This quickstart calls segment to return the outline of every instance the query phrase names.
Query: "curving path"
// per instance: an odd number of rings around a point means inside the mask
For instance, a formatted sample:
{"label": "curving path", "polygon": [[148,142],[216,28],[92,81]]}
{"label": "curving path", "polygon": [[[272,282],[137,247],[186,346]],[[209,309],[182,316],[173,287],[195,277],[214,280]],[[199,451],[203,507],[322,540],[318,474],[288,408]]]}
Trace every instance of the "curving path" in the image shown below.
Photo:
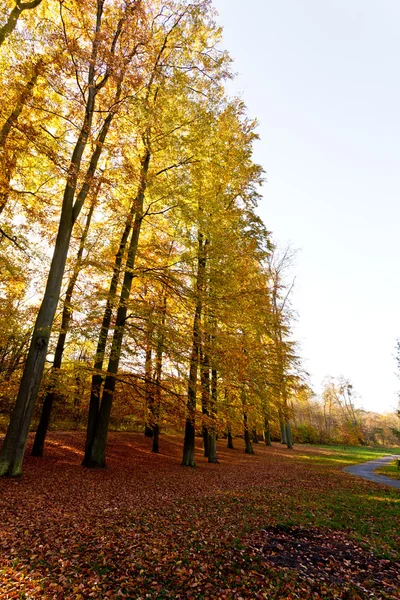
{"label": "curving path", "polygon": [[400,457],[399,455],[393,455],[381,458],[355,465],[349,466],[344,468],[345,471],[351,474],[376,483],[384,484],[391,487],[400,489],[400,479],[398,480],[392,479],[383,475],[377,474],[373,472],[381,466],[394,460]]}

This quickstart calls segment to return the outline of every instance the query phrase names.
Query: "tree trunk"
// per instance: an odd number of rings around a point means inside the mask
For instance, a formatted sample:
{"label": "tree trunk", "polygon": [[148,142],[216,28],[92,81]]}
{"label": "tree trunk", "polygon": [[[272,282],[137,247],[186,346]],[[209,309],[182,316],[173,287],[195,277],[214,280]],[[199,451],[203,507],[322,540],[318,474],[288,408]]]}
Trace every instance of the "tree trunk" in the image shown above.
{"label": "tree trunk", "polygon": [[[209,417],[210,393],[210,365],[207,346],[203,338],[203,347],[200,351],[201,375],[201,390],[202,412],[203,416]],[[203,444],[205,457],[209,457],[209,431],[207,426],[203,421],[202,430]]]}
{"label": "tree trunk", "polygon": [[103,381],[103,377],[101,373],[103,367],[108,336],[112,318],[113,308],[116,297],[122,262],[131,229],[137,203],[133,203],[127,217],[124,230],[122,234],[118,250],[115,259],[112,278],[110,284],[106,305],[100,330],[99,335],[93,371],[89,408],[86,439],[87,441],[92,439],[98,414],[100,402],[101,388]]}
{"label": "tree trunk", "polygon": [[288,449],[293,449],[293,439],[289,418],[286,422],[285,426],[287,445]]}
{"label": "tree trunk", "polygon": [[280,422],[281,440],[281,444],[287,445],[287,433],[284,421],[283,421],[281,417]]}
{"label": "tree trunk", "polygon": [[217,447],[216,443],[217,441],[216,418],[217,391],[217,370],[213,368],[211,374],[212,374],[211,381],[211,398],[210,415],[213,419],[213,424],[210,429],[209,436],[209,450],[208,463],[218,463],[217,454]]}
{"label": "tree trunk", "polygon": [[269,422],[267,417],[265,417],[264,422],[264,438],[266,446],[272,446],[271,439],[270,427]]}
{"label": "tree trunk", "polygon": [[69,281],[66,293],[63,310],[61,327],[56,347],[52,370],[53,370],[51,385],[46,394],[44,400],[39,424],[36,433],[32,451],[32,455],[38,457],[43,456],[44,446],[49,424],[55,396],[55,391],[59,377],[66,340],[72,317],[72,308],[71,303],[75,285],[82,267],[83,258],[83,254],[90,225],[97,199],[98,188],[95,194],[86,218],[85,226],[81,237],[78,251],[72,275]]}
{"label": "tree trunk", "polygon": [[159,327],[157,344],[156,359],[155,385],[154,396],[154,402],[152,419],[153,425],[153,439],[152,452],[157,453],[159,452],[159,424],[161,404],[161,388],[162,366],[162,362],[164,347],[164,332],[167,304],[167,291],[165,287],[161,309],[161,319]]}
{"label": "tree trunk", "polygon": [[259,443],[257,431],[255,428],[252,431],[252,435],[253,443]]}
{"label": "tree trunk", "polygon": [[245,448],[245,454],[254,454],[253,446],[252,446],[250,434],[248,424],[246,401],[246,394],[244,384],[242,384],[241,398],[242,402],[243,416],[244,436]]}
{"label": "tree trunk", "polygon": [[199,232],[198,239],[198,264],[196,286],[196,305],[193,325],[192,348],[190,363],[188,386],[187,415],[185,429],[182,466],[195,467],[195,460],[194,456],[195,444],[195,427],[197,379],[201,336],[201,320],[203,293],[205,277],[206,261],[206,251],[207,241],[203,242],[203,235]]}
{"label": "tree trunk", "polygon": [[71,199],[68,194],[62,214],[52,262],[44,296],[36,321],[28,355],[23,374],[17,399],[3,445],[0,461],[0,475],[19,476],[22,472],[22,463],[34,407],[44,366],[51,329],[58,302],[73,224]]}
{"label": "tree trunk", "polygon": [[232,434],[230,428],[228,428],[227,438],[228,440],[227,445],[228,449],[234,449],[233,439]]}
{"label": "tree trunk", "polygon": [[150,161],[150,152],[147,148],[142,161],[140,184],[137,198],[135,219],[133,224],[132,235],[125,270],[124,279],[120,296],[108,367],[101,402],[92,428],[87,432],[92,434],[86,441],[86,448],[82,466],[93,468],[106,468],[106,448],[109,422],[113,400],[118,370],[127,315],[127,306],[132,285],[134,268],[143,216],[144,199],[147,182],[147,177]]}
{"label": "tree trunk", "polygon": [[248,425],[247,415],[244,411],[243,415],[244,431],[245,452],[247,454],[254,454],[254,452],[252,444],[249,430]]}
{"label": "tree trunk", "polygon": [[146,334],[145,370],[145,437],[153,438],[152,416],[154,409],[154,389],[153,380],[152,357],[152,341],[154,325],[152,323],[150,314],[148,320],[148,326]]}

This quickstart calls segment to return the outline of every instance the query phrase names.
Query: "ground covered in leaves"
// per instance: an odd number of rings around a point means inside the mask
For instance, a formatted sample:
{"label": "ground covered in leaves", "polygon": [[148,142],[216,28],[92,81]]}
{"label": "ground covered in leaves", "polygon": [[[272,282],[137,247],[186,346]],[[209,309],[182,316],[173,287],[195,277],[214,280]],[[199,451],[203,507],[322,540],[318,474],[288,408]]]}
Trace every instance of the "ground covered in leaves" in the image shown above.
{"label": "ground covered in leaves", "polygon": [[163,438],[161,455],[150,454],[150,441],[138,434],[114,433],[110,435],[107,470],[92,471],[80,467],[84,438],[82,433],[51,434],[44,459],[27,456],[22,479],[0,479],[0,598],[52,599],[123,598],[293,599],[400,599],[400,568],[399,541],[400,521],[400,492],[355,478],[341,470],[347,458],[339,457],[329,450],[297,447],[292,452],[277,444],[271,449],[259,444],[255,456],[244,455],[242,440],[236,440],[237,449],[228,451],[223,440],[219,443],[219,464],[209,466],[201,454],[200,439],[196,470],[180,467],[182,440],[178,437]]}

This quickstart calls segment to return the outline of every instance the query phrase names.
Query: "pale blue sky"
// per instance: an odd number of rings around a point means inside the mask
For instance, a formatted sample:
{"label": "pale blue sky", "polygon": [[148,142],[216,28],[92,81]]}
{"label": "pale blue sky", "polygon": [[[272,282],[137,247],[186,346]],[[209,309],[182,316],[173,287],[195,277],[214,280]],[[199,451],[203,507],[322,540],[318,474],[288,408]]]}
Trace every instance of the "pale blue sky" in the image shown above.
{"label": "pale blue sky", "polygon": [[251,116],[259,118],[261,140],[256,147],[255,158],[268,173],[260,214],[278,242],[298,248],[295,271],[297,279],[292,303],[299,314],[296,334],[302,345],[302,353],[315,391],[319,393],[324,375],[349,377],[361,398],[358,404],[369,410],[383,411],[395,408],[400,384],[395,375],[394,346],[400,331],[400,71],[400,2],[395,0],[213,0],[219,15],[218,21],[224,28],[224,45],[234,59],[234,69],[239,75],[228,90],[242,95]]}

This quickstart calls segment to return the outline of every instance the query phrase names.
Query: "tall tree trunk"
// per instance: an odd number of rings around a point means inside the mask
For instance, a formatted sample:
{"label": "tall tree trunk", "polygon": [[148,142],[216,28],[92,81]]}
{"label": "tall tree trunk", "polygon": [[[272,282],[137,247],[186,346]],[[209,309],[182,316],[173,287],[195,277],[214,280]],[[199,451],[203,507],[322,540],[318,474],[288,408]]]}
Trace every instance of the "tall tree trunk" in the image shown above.
{"label": "tall tree trunk", "polygon": [[227,445],[228,449],[234,449],[233,438],[230,427],[228,427],[227,438]]}
{"label": "tall tree trunk", "polygon": [[194,455],[195,445],[195,430],[196,398],[197,380],[201,334],[201,323],[202,305],[206,265],[206,251],[207,241],[204,242],[203,234],[199,233],[198,238],[198,263],[196,283],[196,304],[193,324],[192,347],[189,372],[188,387],[187,414],[185,429],[182,466],[195,467],[195,459]]}
{"label": "tall tree trunk", "polygon": [[283,421],[283,417],[280,417],[280,424],[281,440],[281,444],[287,445],[287,430],[286,432],[285,422]]}
{"label": "tall tree trunk", "polygon": [[287,444],[288,449],[293,449],[293,438],[289,419],[287,419],[285,425],[286,436]]}
{"label": "tall tree trunk", "polygon": [[253,443],[257,443],[257,444],[259,443],[257,431],[254,427],[252,430],[252,437]]}
{"label": "tall tree trunk", "polygon": [[244,435],[245,449],[245,453],[248,454],[254,454],[254,452],[252,444],[249,430],[248,425],[248,421],[246,412],[243,412]]}
{"label": "tall tree trunk", "polygon": [[50,388],[46,393],[42,408],[41,415],[35,437],[32,451],[32,455],[39,457],[43,456],[44,446],[49,424],[55,396],[55,391],[57,387],[66,339],[69,329],[73,313],[71,302],[76,283],[82,267],[84,250],[91,222],[97,199],[98,188],[95,193],[88,213],[86,219],[84,229],[81,237],[78,251],[72,274],[69,281],[63,308],[61,327],[56,347],[52,370],[52,379]]}
{"label": "tall tree trunk", "polygon": [[43,0],[33,0],[26,2],[22,2],[21,0],[17,0],[15,5],[8,17],[6,22],[0,29],[0,46],[3,44],[7,36],[9,36],[14,30],[16,26],[18,20],[21,14],[25,10],[29,10],[34,8],[38,6]]}
{"label": "tall tree trunk", "polygon": [[[201,383],[201,394],[202,412],[203,416],[207,417],[209,416],[210,396],[210,364],[207,345],[204,334],[202,348],[200,349]],[[202,423],[202,432],[204,452],[204,457],[209,457],[209,433],[208,428],[205,422]]]}
{"label": "tall tree trunk", "polygon": [[113,312],[113,308],[116,297],[121,270],[122,263],[126,247],[131,230],[136,208],[136,202],[134,202],[127,217],[116,256],[113,268],[113,272],[107,297],[107,300],[102,322],[100,329],[93,370],[87,427],[86,441],[92,439],[100,405],[101,388],[103,381],[102,373],[108,336]]}
{"label": "tall tree trunk", "polygon": [[155,379],[154,402],[152,419],[153,425],[153,436],[152,453],[159,453],[159,424],[161,404],[161,387],[162,367],[162,363],[164,347],[164,336],[165,338],[164,330],[166,317],[167,301],[167,289],[165,288],[163,295],[161,310],[161,318],[159,327],[157,343],[156,360]]}
{"label": "tall tree trunk", "polygon": [[254,454],[254,452],[251,440],[248,424],[247,409],[246,394],[243,383],[241,394],[243,414],[244,437],[245,449],[245,454]]}
{"label": "tall tree trunk", "polygon": [[113,400],[119,364],[126,321],[128,304],[134,275],[133,271],[136,257],[143,215],[143,209],[147,178],[150,161],[150,152],[147,148],[142,161],[141,174],[136,206],[136,211],[125,270],[124,278],[120,295],[113,338],[101,402],[93,426],[89,432],[89,425],[87,433],[91,433],[91,438],[87,437],[85,454],[82,465],[87,467],[94,468],[104,468],[106,464],[106,448],[109,422]]}
{"label": "tall tree trunk", "polygon": [[152,417],[154,410],[154,392],[152,360],[152,341],[154,326],[150,315],[149,314],[148,326],[146,334],[145,370],[145,436],[151,438],[153,437]]}
{"label": "tall tree trunk", "polygon": [[264,438],[266,446],[272,446],[271,439],[271,435],[269,421],[267,417],[265,417],[264,420]]}
{"label": "tall tree trunk", "polygon": [[[16,402],[0,455],[0,475],[19,476],[22,472],[22,464],[30,425],[44,367],[49,339],[60,292],[73,227],[83,205],[92,181],[113,114],[112,112],[106,117],[82,187],[75,200],[75,195],[82,158],[91,131],[97,90],[94,82],[97,53],[97,35],[92,48],[92,59],[88,77],[88,95],[83,123],[72,155],[63,198],[62,207],[55,247],[44,295],[35,324],[27,359],[22,377]],[[96,34],[100,29],[103,3],[99,0],[96,22]]]}
{"label": "tall tree trunk", "polygon": [[217,447],[216,443],[217,439],[216,420],[216,415],[217,395],[218,391],[217,387],[218,383],[218,376],[216,368],[212,368],[211,375],[212,373],[211,382],[211,396],[210,415],[213,419],[213,424],[209,432],[209,450],[208,463],[218,463],[217,454]]}

